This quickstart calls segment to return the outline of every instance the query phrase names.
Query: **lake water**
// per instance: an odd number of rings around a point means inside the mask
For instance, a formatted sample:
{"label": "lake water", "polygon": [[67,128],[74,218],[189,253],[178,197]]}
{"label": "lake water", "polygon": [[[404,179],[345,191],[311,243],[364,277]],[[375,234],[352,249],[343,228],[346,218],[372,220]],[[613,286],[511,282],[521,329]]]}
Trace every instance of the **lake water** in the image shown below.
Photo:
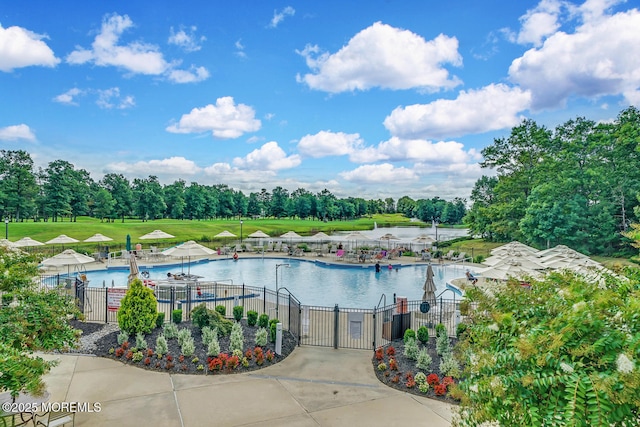
{"label": "lake water", "polygon": [[[381,273],[375,273],[374,264],[358,264],[353,266],[327,265],[317,262],[288,258],[242,258],[236,262],[225,259],[190,264],[190,272],[203,277],[207,281],[230,281],[234,284],[268,288],[275,291],[276,277],[276,265],[288,263],[291,267],[281,266],[277,268],[278,286],[286,288],[305,305],[332,306],[336,304],[342,307],[372,308],[378,304],[383,293],[388,303],[393,300],[393,294],[406,297],[410,300],[418,300],[422,298],[427,265],[409,265],[390,270],[383,264]],[[91,286],[108,286],[125,287],[129,269],[113,269],[104,271],[88,271],[87,275]],[[446,291],[446,283],[453,279],[464,276],[466,268],[458,266],[445,266],[433,265],[435,282],[438,290],[437,295],[444,291],[443,298],[453,298],[452,292]],[[166,279],[168,272],[177,273],[181,271],[182,266],[159,266],[151,268],[141,268],[142,271],[148,271],[151,279]],[[189,269],[185,260],[184,271]]]}

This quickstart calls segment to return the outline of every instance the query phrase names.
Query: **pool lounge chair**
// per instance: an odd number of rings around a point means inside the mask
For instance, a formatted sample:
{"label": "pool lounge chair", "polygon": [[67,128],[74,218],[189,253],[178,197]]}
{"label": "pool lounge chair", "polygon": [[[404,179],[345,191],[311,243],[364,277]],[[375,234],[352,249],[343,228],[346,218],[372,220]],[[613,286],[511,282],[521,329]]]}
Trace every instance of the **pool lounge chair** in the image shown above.
{"label": "pool lounge chair", "polygon": [[460,252],[458,255],[451,258],[452,261],[464,261],[465,259],[466,253],[464,252]]}
{"label": "pool lounge chair", "polygon": [[453,255],[455,251],[454,250],[450,250],[447,254],[443,256],[443,259],[449,259],[449,260],[453,258]]}

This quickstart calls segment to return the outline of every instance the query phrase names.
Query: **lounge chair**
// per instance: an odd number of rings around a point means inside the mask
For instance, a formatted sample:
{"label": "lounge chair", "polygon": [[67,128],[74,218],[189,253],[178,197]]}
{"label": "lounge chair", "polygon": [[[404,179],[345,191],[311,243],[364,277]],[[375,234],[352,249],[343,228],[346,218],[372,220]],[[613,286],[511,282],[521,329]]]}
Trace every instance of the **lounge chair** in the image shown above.
{"label": "lounge chair", "polygon": [[341,258],[345,255],[345,251],[341,249],[336,251],[336,258]]}
{"label": "lounge chair", "polygon": [[456,256],[451,258],[452,261],[464,261],[465,259],[466,254],[465,252],[461,252]]}
{"label": "lounge chair", "polygon": [[50,411],[41,416],[36,415],[34,421],[34,425],[39,426],[53,427],[57,427],[62,426],[68,424],[75,425],[75,412],[63,411]]}
{"label": "lounge chair", "polygon": [[454,250],[450,250],[447,254],[442,257],[444,259],[452,259],[455,251]]}

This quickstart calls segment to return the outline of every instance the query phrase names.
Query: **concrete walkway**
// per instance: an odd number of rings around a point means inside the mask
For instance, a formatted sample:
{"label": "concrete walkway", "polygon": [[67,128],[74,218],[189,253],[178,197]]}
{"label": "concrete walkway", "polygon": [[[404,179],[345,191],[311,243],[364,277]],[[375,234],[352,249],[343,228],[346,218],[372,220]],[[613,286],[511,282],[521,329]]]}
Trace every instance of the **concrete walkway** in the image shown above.
{"label": "concrete walkway", "polygon": [[49,359],[59,359],[60,363],[45,378],[51,397],[50,402],[100,402],[101,412],[77,413],[75,426],[136,426],[145,425],[178,427],[223,426],[396,426],[419,425],[438,427],[451,425],[452,407],[444,403],[395,390],[380,383],[371,368],[371,351],[322,348],[324,347],[299,347],[282,362],[252,373],[202,376],[159,373],[129,366],[113,360],[89,356],[67,355],[44,355]]}

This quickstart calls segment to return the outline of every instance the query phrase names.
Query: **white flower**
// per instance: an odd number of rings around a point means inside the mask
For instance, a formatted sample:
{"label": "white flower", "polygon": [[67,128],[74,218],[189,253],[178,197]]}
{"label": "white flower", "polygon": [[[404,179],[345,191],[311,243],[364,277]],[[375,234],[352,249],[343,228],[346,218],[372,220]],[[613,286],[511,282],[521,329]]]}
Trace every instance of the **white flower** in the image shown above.
{"label": "white flower", "polygon": [[573,306],[573,310],[575,311],[579,311],[584,308],[586,307],[586,302],[582,301],[579,302],[574,304]]}
{"label": "white flower", "polygon": [[471,392],[478,393],[479,389],[478,390],[478,385],[476,384],[474,384],[470,386],[469,389]]}
{"label": "white flower", "polygon": [[631,373],[634,369],[634,364],[633,360],[629,359],[627,355],[623,353],[621,353],[618,357],[616,361],[617,366],[617,370],[621,373],[626,374]]}
{"label": "white flower", "polygon": [[498,332],[499,330],[499,326],[495,323],[494,323],[490,325],[489,324],[488,329]]}
{"label": "white flower", "polygon": [[561,362],[560,365],[561,370],[565,372],[565,373],[569,373],[569,374],[574,372],[574,370],[572,366],[564,362]]}

